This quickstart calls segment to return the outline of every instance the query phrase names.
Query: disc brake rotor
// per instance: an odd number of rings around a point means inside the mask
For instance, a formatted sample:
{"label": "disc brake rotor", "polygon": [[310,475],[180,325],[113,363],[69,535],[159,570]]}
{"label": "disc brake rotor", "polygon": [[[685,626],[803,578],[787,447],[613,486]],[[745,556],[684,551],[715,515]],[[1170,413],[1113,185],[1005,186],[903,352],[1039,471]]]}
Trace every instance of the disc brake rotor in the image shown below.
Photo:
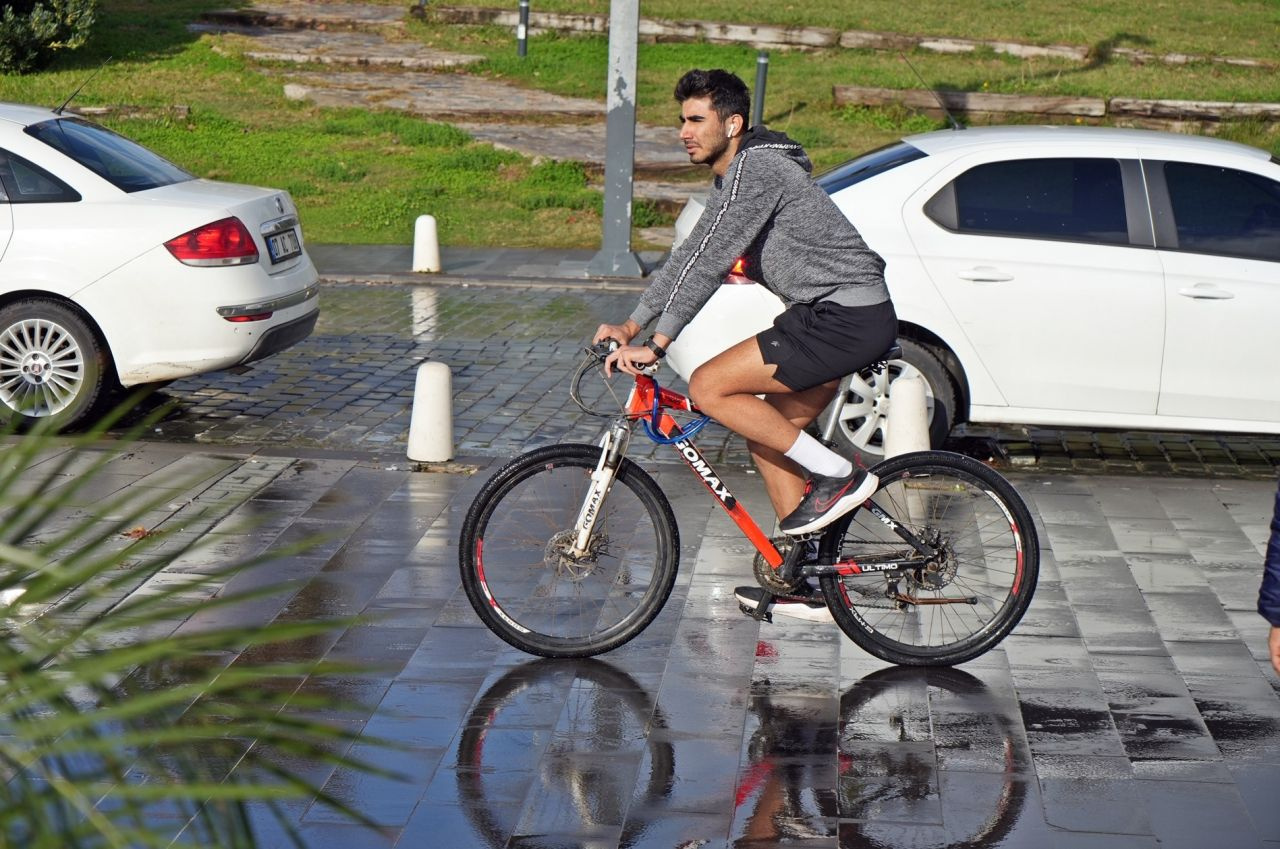
{"label": "disc brake rotor", "polygon": [[576,532],[571,529],[554,534],[547,543],[544,553],[544,561],[548,568],[572,581],[579,581],[588,577],[596,568],[601,552],[606,549],[608,540],[604,534],[595,534],[589,539],[587,551],[581,556],[575,555],[572,550],[576,539]]}

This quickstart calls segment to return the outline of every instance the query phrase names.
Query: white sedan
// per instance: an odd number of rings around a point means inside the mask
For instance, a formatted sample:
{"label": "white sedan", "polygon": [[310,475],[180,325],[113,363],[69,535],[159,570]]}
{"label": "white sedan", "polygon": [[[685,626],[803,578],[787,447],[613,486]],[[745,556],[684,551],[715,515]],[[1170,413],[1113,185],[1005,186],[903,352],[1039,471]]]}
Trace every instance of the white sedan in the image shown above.
{"label": "white sedan", "polygon": [[319,314],[317,273],[305,250],[296,207],[284,191],[198,179],[140,145],[79,117],[29,106],[0,103],[0,417],[65,427],[86,417],[110,397],[114,388],[161,382],[249,363],[291,346],[311,334]]}
{"label": "white sedan", "polygon": [[[816,179],[887,264],[886,276],[900,320],[903,358],[891,364],[891,374],[918,373],[926,379],[933,443],[938,445],[954,423],[963,421],[1113,428],[1280,433],[1280,375],[1275,366],[1280,315],[1280,160],[1261,150],[1223,140],[1142,130],[1025,126],[948,130],[912,136],[826,172]],[[856,379],[848,394],[821,422],[838,443],[874,455],[882,450],[893,386],[867,386]]]}

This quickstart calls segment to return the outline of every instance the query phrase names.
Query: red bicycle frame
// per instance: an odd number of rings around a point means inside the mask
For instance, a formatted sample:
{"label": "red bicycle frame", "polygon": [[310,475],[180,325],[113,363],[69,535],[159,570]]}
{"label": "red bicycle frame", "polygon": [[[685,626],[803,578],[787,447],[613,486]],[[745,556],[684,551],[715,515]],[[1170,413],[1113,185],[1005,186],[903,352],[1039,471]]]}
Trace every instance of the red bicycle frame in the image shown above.
{"label": "red bicycle frame", "polygon": [[[677,453],[718,501],[729,516],[772,568],[777,569],[783,564],[783,557],[769,538],[755,522],[744,507],[736,498],[705,457],[689,439],[676,439],[672,444]],[[672,439],[680,435],[682,431],[675,419],[665,411],[669,409],[702,414],[691,400],[682,394],[659,386],[651,376],[638,375],[627,405],[628,416],[633,419],[647,420],[653,428],[665,438]],[[655,394],[657,400],[658,420],[654,422]]]}

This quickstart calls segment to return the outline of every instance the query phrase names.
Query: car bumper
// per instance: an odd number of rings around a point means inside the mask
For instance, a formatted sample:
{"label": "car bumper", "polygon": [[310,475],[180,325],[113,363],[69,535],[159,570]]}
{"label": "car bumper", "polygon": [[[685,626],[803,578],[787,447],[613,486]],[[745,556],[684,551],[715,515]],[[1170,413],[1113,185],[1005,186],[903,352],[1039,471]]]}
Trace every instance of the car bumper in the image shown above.
{"label": "car bumper", "polygon": [[75,299],[96,320],[110,350],[120,384],[126,386],[174,380],[256,361],[297,343],[313,330],[319,313],[318,273],[304,252],[301,262],[275,273],[261,264],[216,268],[194,268],[177,263],[163,248],[148,253],[76,294]]}
{"label": "car bumper", "polygon": [[256,345],[239,364],[243,365],[259,360],[284,350],[306,339],[313,331],[321,311],[316,307],[312,312],[284,324],[277,325],[260,337]]}

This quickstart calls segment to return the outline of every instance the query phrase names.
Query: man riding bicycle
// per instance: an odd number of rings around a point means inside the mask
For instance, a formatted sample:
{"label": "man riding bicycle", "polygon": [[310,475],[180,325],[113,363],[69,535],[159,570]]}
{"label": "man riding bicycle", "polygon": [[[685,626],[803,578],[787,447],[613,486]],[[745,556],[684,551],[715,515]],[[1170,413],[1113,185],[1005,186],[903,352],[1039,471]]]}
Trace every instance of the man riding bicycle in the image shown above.
{"label": "man riding bicycle", "polygon": [[[859,506],[877,488],[877,478],[823,445],[804,430],[832,400],[840,379],[873,363],[897,338],[897,320],[884,279],[884,263],[811,177],[812,165],[799,144],[762,126],[745,128],[750,105],[748,89],[738,76],[723,70],[691,70],[676,84],[675,99],[681,106],[681,139],[693,163],[710,166],[716,178],[705,209],[689,237],[676,249],[646,289],[631,316],[621,324],[600,324],[593,341],[611,338],[622,344],[605,363],[631,375],[659,360],[682,329],[711,297],[737,259],[745,256],[748,275],[779,296],[787,307],[772,327],[724,351],[698,368],[689,379],[690,396],[701,410],[746,439],[784,533],[797,536],[817,531]],[[803,583],[794,596],[779,598],[774,611],[813,620],[831,620],[814,588]],[[758,607],[764,594],[760,587],[740,587],[735,593],[745,606]],[[640,345],[631,343],[656,319],[654,332]]]}

